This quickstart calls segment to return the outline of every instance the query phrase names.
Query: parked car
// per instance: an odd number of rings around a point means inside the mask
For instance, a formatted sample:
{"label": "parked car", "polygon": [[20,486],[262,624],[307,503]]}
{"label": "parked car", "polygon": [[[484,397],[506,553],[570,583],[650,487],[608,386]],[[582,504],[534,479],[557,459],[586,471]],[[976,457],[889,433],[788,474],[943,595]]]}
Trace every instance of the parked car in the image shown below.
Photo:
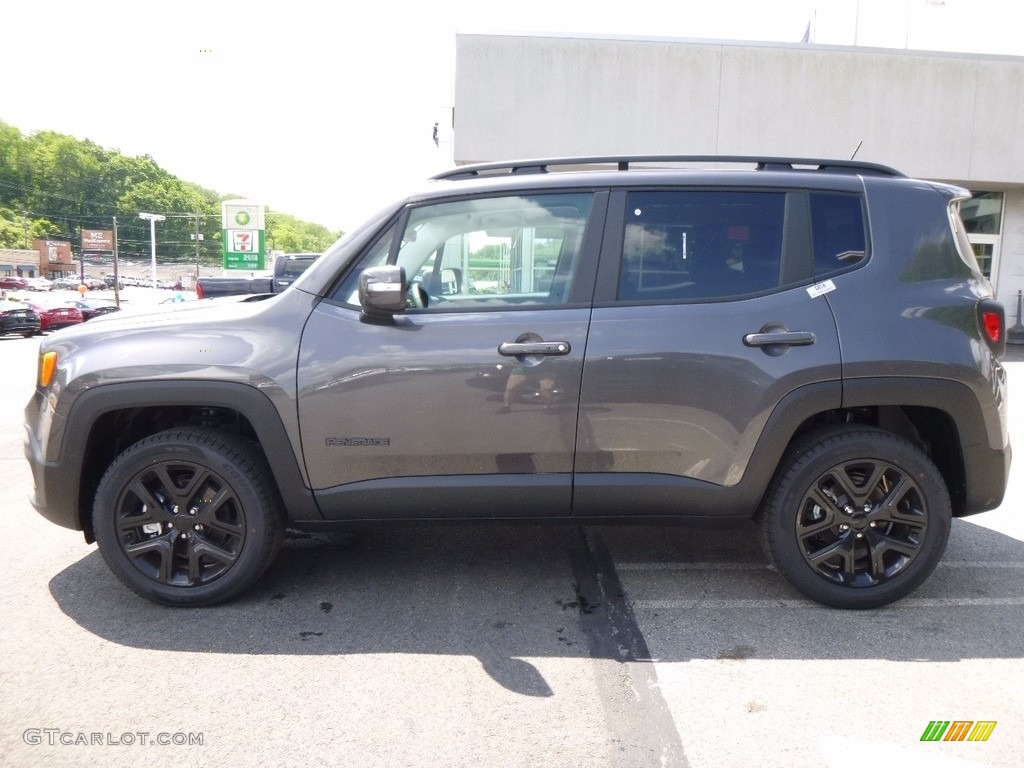
{"label": "parked car", "polygon": [[100,299],[93,299],[86,298],[69,301],[69,305],[74,307],[81,311],[84,321],[87,321],[101,315],[117,312],[121,309],[112,302]]}
{"label": "parked car", "polygon": [[40,277],[28,278],[26,282],[29,290],[40,292],[43,291],[50,291],[53,287],[53,282],[48,279]]}
{"label": "parked car", "polygon": [[0,334],[20,334],[28,337],[40,331],[40,317],[30,306],[21,302],[5,301],[0,303]]}
{"label": "parked car", "polygon": [[[753,519],[776,571],[808,598],[836,608],[872,608],[907,596],[931,574],[946,547],[952,519],[996,508],[1004,497],[1011,458],[1004,366],[1005,315],[974,256],[958,211],[967,189],[907,178],[891,168],[866,162],[779,158],[607,157],[480,164],[443,173],[339,241],[285,291],[265,299],[83,324],[41,341],[38,385],[25,411],[35,508],[57,524],[84,531],[122,583],[147,599],[170,605],[204,605],[230,599],[252,585],[273,562],[286,527],[321,531],[362,521],[524,519],[563,523],[733,524]],[[698,160],[716,168],[679,168]]]}
{"label": "parked car", "polygon": [[80,323],[84,321],[84,315],[80,309],[69,304],[46,304],[36,301],[26,302],[40,318],[40,331],[45,332]]}
{"label": "parked car", "polygon": [[15,291],[28,290],[28,284],[27,279],[15,276],[4,276],[0,278],[0,289],[11,291]]}

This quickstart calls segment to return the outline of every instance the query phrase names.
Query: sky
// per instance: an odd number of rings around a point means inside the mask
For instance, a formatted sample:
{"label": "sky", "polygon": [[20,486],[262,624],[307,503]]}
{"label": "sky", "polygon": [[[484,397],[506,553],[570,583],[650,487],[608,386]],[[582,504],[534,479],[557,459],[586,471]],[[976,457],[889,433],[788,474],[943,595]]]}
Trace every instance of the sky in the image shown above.
{"label": "sky", "polygon": [[[41,129],[66,133],[130,155],[149,155],[168,172],[223,194],[234,193],[333,229],[353,230],[368,215],[453,164],[451,120],[454,86],[456,32],[531,32],[799,42],[812,18],[815,42],[1024,55],[1015,0],[658,0],[518,0],[514,3],[456,0],[396,3],[384,0],[347,4],[310,0],[178,0],[172,3],[107,0],[8,0],[0,14],[0,119],[27,134]],[[433,122],[441,123],[440,147],[432,141]]]}

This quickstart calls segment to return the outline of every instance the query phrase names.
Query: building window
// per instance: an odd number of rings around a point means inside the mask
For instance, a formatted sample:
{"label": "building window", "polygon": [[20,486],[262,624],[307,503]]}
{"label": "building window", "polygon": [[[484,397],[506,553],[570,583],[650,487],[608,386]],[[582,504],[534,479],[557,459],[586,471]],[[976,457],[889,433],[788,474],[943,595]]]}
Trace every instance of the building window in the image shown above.
{"label": "building window", "polygon": [[960,213],[981,271],[995,283],[998,277],[998,260],[1003,212],[1003,192],[974,192],[971,199],[963,201],[960,206]]}

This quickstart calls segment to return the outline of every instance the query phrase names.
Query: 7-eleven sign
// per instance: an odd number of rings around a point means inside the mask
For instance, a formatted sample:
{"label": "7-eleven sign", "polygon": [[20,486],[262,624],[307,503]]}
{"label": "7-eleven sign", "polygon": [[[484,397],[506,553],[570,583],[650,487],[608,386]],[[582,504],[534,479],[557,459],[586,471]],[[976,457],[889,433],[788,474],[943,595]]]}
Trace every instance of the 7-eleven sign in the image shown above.
{"label": "7-eleven sign", "polygon": [[254,252],[254,232],[250,231],[243,231],[233,230],[231,234],[233,246],[231,250],[239,253]]}
{"label": "7-eleven sign", "polygon": [[223,268],[230,269],[255,271],[265,269],[266,241],[265,216],[263,205],[252,201],[240,199],[222,202],[222,224]]}

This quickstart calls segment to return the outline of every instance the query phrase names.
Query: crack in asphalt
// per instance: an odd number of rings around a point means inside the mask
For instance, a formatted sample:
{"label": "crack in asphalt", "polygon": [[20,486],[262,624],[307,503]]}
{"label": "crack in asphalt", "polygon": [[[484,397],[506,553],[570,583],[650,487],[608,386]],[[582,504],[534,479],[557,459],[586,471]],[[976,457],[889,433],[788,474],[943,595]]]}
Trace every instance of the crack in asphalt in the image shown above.
{"label": "crack in asphalt", "polygon": [[597,532],[578,527],[572,536],[569,547],[570,560],[575,581],[576,600],[563,606],[578,608],[581,629],[587,640],[590,656],[596,663],[595,678],[605,715],[613,752],[610,759],[613,765],[663,766],[667,768],[687,768],[689,764],[675,723],[662,693],[648,647],[625,593],[606,544]]}

